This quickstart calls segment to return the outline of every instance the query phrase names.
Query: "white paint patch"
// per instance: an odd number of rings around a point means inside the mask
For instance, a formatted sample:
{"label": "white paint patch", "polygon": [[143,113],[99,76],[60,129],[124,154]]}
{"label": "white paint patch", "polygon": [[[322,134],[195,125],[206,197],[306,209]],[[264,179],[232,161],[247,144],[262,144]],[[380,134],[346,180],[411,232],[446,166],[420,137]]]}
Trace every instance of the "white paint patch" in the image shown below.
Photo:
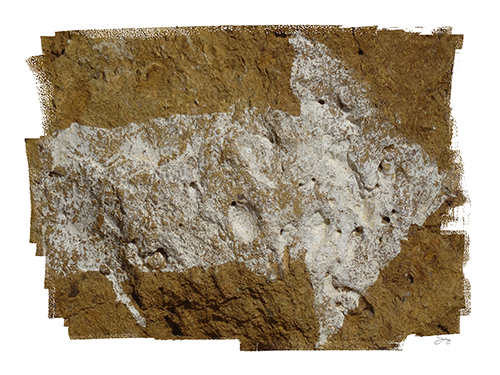
{"label": "white paint patch", "polygon": [[141,316],[139,312],[136,308],[132,303],[130,298],[125,294],[120,284],[128,278],[121,275],[117,277],[115,274],[112,273],[106,276],[112,283],[114,291],[116,295],[116,301],[124,304],[128,308],[132,315],[136,320],[138,325],[142,327],[146,327],[146,322],[145,318]]}
{"label": "white paint patch", "polygon": [[[427,217],[437,209],[446,197],[445,177],[439,173],[436,163],[421,148],[396,133],[390,123],[376,124],[376,131],[365,131],[365,124],[374,121],[375,110],[364,96],[367,87],[356,81],[339,60],[331,57],[329,49],[298,34],[289,40],[297,52],[292,69],[291,88],[301,103],[301,114],[295,117],[278,110],[260,114],[249,108],[240,122],[233,120],[231,113],[191,116],[177,115],[170,118],[108,130],[75,124],[51,137],[42,137],[41,159],[48,170],[40,184],[33,186],[34,198],[41,210],[43,241],[48,267],[65,275],[77,271],[98,271],[102,265],[108,268],[118,301],[125,304],[141,327],[147,323],[120,285],[129,276],[122,263],[145,272],[153,270],[181,272],[191,267],[208,267],[234,261],[244,262],[253,272],[275,278],[272,262],[280,262],[285,246],[289,247],[292,260],[304,253],[315,295],[315,307],[320,324],[318,348],[341,327],[346,313],[357,306],[359,298],[376,280],[381,269],[400,252],[400,241],[406,238],[410,224],[422,225]],[[66,169],[66,177],[48,176],[55,167]],[[110,49],[118,54],[120,47],[102,45],[99,50]],[[245,193],[241,201],[235,197],[236,192]]]}

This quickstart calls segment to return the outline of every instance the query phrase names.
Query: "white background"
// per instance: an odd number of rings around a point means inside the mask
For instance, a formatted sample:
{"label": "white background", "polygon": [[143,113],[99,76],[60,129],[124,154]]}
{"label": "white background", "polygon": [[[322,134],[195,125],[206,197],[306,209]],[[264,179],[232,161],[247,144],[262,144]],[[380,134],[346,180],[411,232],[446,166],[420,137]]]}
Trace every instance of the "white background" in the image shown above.
{"label": "white background", "polygon": [[[317,373],[328,374],[343,371],[358,373],[456,373],[494,373],[499,311],[497,284],[499,253],[497,235],[498,192],[496,182],[498,168],[498,71],[497,17],[493,1],[421,1],[417,2],[389,1],[314,1],[302,2],[282,1],[224,2],[178,1],[153,2],[55,1],[4,2],[0,9],[2,46],[0,59],[2,76],[0,171],[1,321],[1,337],[0,366],[5,374],[44,373],[58,374],[113,373],[235,373],[268,373],[272,374]],[[452,113],[458,127],[457,143],[465,166],[465,186],[473,203],[468,209],[471,259],[464,270],[472,285],[472,315],[461,318],[461,334],[446,336],[452,343],[434,345],[435,337],[408,337],[401,352],[239,352],[238,341],[160,341],[148,339],[70,340],[62,319],[48,319],[48,294],[44,287],[44,258],[35,256],[35,244],[28,244],[30,211],[28,173],[24,138],[38,138],[42,133],[42,121],[35,80],[24,60],[41,53],[40,36],[53,36],[56,31],[97,28],[121,28],[250,24],[327,24],[331,25],[397,27],[407,29],[422,26],[428,31],[441,26],[453,26],[453,33],[464,34],[464,48],[457,54],[452,87]]]}

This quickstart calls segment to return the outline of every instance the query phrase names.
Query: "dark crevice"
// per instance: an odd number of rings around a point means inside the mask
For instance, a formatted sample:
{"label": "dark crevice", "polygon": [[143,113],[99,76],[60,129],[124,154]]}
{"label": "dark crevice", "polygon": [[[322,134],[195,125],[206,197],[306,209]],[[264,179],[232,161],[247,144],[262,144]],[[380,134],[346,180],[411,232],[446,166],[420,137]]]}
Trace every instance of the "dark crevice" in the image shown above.
{"label": "dark crevice", "polygon": [[275,31],[274,33],[275,37],[282,38],[286,38],[288,36],[285,32],[279,31]]}
{"label": "dark crevice", "polygon": [[49,176],[52,177],[62,177],[63,175],[54,170],[54,171],[49,172]]}
{"label": "dark crevice", "polygon": [[342,111],[347,113],[351,112],[351,108],[341,99],[340,95],[337,95],[336,97],[337,103],[340,108]]}
{"label": "dark crevice", "polygon": [[142,305],[139,297],[137,294],[135,289],[134,289],[131,294],[131,296],[134,301],[140,309],[142,309]]}
{"label": "dark crevice", "polygon": [[449,330],[444,326],[440,324],[439,323],[437,327],[446,333],[449,334]]}
{"label": "dark crevice", "polygon": [[73,298],[77,296],[80,292],[77,286],[77,281],[73,282],[71,286],[71,290],[69,294],[68,295],[69,298]]}
{"label": "dark crevice", "polygon": [[180,324],[174,320],[176,320],[179,318],[174,314],[176,313],[171,313],[167,315],[164,318],[171,330],[173,335],[178,336],[184,336]]}

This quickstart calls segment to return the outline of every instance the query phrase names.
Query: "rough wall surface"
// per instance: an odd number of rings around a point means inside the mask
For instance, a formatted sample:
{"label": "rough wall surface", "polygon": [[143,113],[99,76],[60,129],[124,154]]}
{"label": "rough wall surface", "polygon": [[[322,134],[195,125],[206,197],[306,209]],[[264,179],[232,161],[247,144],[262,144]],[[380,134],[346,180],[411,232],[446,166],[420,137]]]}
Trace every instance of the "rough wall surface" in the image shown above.
{"label": "rough wall surface", "polygon": [[[243,350],[288,349],[394,348],[409,334],[458,333],[460,313],[467,312],[462,269],[465,243],[463,234],[440,234],[440,226],[452,207],[463,203],[456,163],[450,150],[449,93],[453,56],[462,39],[445,31],[429,36],[369,29],[302,28],[155,29],[134,38],[117,31],[107,36],[81,32],[67,32],[43,39],[44,55],[30,61],[52,103],[46,109],[45,137],[27,141],[32,203],[31,241],[37,243],[37,254],[46,256],[47,271],[46,286],[51,292],[50,316],[65,318],[71,338],[86,338],[118,336],[168,338],[239,338]],[[399,44],[406,63],[390,56]],[[407,68],[421,64],[417,72]],[[404,97],[414,90],[416,97]]]}

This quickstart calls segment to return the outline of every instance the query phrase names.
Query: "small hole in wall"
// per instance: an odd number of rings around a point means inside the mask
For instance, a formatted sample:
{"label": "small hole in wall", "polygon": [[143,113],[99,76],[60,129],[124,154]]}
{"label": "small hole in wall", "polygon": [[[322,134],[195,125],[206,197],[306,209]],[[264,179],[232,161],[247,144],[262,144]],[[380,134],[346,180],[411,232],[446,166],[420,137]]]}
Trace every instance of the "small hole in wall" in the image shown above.
{"label": "small hole in wall", "polygon": [[363,228],[360,226],[359,226],[355,228],[353,232],[353,233],[357,233],[362,234],[363,232]]}
{"label": "small hole in wall", "polygon": [[383,218],[382,216],[382,223],[386,224],[390,223],[390,218],[388,216],[384,216]]}
{"label": "small hole in wall", "polygon": [[311,181],[316,182],[316,179],[314,178],[312,178]]}
{"label": "small hole in wall", "polygon": [[382,171],[383,171],[383,167],[381,162],[378,167],[379,170]]}
{"label": "small hole in wall", "polygon": [[398,212],[394,209],[392,209],[391,212],[393,214],[397,213]]}
{"label": "small hole in wall", "polygon": [[304,183],[299,183],[298,186],[300,187],[304,186]]}
{"label": "small hole in wall", "polygon": [[281,229],[280,231],[280,235],[283,235],[284,231],[284,229]]}
{"label": "small hole in wall", "polygon": [[407,275],[407,276],[411,284],[412,283],[414,282],[414,279],[412,275],[410,274]]}
{"label": "small hole in wall", "polygon": [[183,224],[181,223],[178,224],[179,227],[183,227]]}
{"label": "small hole in wall", "polygon": [[165,249],[161,247],[159,247],[155,252],[155,253],[159,253],[166,259],[168,259],[168,255]]}
{"label": "small hole in wall", "polygon": [[359,49],[358,52],[359,55],[364,55],[364,51],[361,49]]}
{"label": "small hole in wall", "polygon": [[322,105],[326,104],[324,103],[326,102],[322,99],[318,100],[318,103]]}
{"label": "small hole in wall", "polygon": [[337,301],[336,304],[335,302],[336,307],[341,307],[342,305],[342,303]]}
{"label": "small hole in wall", "polygon": [[234,201],[232,201],[231,204],[231,206],[235,207],[236,206],[236,202]]}

